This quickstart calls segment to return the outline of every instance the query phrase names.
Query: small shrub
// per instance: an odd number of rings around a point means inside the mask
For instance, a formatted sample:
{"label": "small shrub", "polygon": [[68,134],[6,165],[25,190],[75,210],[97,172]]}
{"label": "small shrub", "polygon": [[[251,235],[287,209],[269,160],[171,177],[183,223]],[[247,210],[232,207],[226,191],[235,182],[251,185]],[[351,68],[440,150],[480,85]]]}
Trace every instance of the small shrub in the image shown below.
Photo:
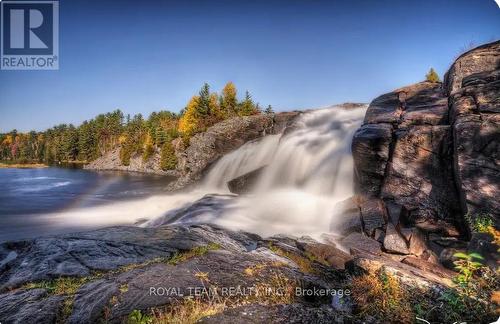
{"label": "small shrub", "polygon": [[433,68],[432,67],[426,75],[426,81],[430,82],[435,83],[441,82],[439,76]]}
{"label": "small shrub", "polygon": [[456,278],[456,281],[460,284],[466,284],[470,281],[473,276],[483,265],[477,260],[485,260],[482,256],[477,253],[472,253],[468,254],[460,252],[454,254],[454,257],[458,258],[458,260],[454,261],[455,267],[459,272],[459,274]]}
{"label": "small shrub", "polygon": [[358,316],[365,319],[367,315],[383,319],[387,322],[401,322],[405,323],[414,321],[414,311],[411,300],[412,294],[400,284],[397,278],[380,270],[378,273],[367,274],[353,278],[351,285],[352,295],[359,309]]}
{"label": "small shrub", "polygon": [[175,150],[171,142],[166,142],[163,146],[161,152],[160,166],[162,170],[166,171],[169,170],[175,170],[177,166],[177,158],[175,154]]}
{"label": "small shrub", "polygon": [[134,310],[129,314],[127,323],[130,324],[148,324],[153,323],[153,317],[142,313],[140,310]]}
{"label": "small shrub", "polygon": [[488,214],[479,214],[474,216],[469,213],[465,216],[465,217],[470,226],[471,230],[475,232],[482,233],[490,233],[493,226],[493,221],[492,217]]}

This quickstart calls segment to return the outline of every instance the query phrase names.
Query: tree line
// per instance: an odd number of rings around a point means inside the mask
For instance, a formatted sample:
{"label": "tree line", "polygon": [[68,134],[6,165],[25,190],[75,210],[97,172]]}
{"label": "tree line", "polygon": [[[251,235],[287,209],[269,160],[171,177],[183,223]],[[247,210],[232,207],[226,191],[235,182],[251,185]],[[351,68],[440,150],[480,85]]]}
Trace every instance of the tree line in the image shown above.
{"label": "tree line", "polygon": [[[41,132],[32,131],[25,133],[14,130],[7,133],[0,134],[0,160],[21,163],[42,163],[51,164],[61,162],[89,162],[104,155],[115,148],[120,147],[120,158],[123,165],[129,165],[131,157],[140,154],[145,162],[157,151],[161,154],[161,168],[165,170],[175,169],[177,162],[172,144],[172,140],[181,137],[185,145],[189,145],[189,140],[192,136],[225,119],[237,116],[247,116],[263,113],[259,104],[254,102],[248,90],[242,100],[238,99],[236,86],[231,82],[227,82],[220,94],[211,91],[209,85],[205,83],[197,95],[192,97],[185,108],[178,114],[168,111],[153,112],[147,119],[140,114],[125,116],[121,110],[99,115],[92,119],[84,122],[77,127],[71,124],[61,124]],[[272,107],[268,106],[263,112],[272,113]]]}

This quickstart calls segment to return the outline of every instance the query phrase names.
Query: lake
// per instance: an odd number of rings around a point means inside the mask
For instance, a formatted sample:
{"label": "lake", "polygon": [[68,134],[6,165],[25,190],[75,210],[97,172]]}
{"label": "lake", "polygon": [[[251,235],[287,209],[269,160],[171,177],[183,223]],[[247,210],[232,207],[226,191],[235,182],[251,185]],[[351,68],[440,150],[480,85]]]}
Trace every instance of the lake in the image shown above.
{"label": "lake", "polygon": [[[0,169],[0,241],[23,239],[41,235],[67,232],[96,226],[96,221],[91,224],[86,224],[80,219],[69,221],[54,220],[55,215],[65,215],[68,211],[83,210],[92,210],[104,206],[112,206],[119,202],[141,201],[145,198],[164,193],[170,178],[160,176],[134,173],[108,172],[97,172],[86,170],[55,167],[38,169]],[[121,223],[128,223],[125,221],[117,221],[109,220],[108,224]],[[99,218],[105,218],[107,214],[101,214]]]}

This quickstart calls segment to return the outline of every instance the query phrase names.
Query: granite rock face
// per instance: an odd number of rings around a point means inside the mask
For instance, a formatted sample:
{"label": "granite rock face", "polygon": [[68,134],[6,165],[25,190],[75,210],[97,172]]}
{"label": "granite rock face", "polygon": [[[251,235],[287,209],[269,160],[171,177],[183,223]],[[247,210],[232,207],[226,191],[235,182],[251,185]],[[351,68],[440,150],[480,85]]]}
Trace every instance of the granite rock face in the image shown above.
{"label": "granite rock face", "polygon": [[455,179],[458,186],[461,205],[464,213],[468,213],[473,217],[482,214],[489,214],[495,216],[496,225],[500,227],[500,80],[500,69],[495,71],[479,73],[468,76],[463,79],[463,87],[455,92],[450,98],[451,116],[453,123]]}
{"label": "granite rock face", "polygon": [[427,219],[443,219],[453,221],[460,213],[456,209],[458,198],[455,190],[448,190],[455,187],[452,169],[452,135],[450,126],[446,124],[448,119],[447,99],[439,83],[424,82],[399,89],[375,99],[370,105],[365,116],[365,124],[355,133],[353,141],[353,153],[355,164],[357,189],[360,193],[392,202],[404,207],[409,212],[409,219],[414,223]]}
{"label": "granite rock face", "polygon": [[461,55],[456,60],[444,77],[445,89],[450,94],[462,88],[463,79],[468,76],[477,73],[491,71],[499,69],[500,65],[500,40],[492,43],[482,45]]}
{"label": "granite rock face", "polygon": [[500,215],[500,41],[478,47],[464,54],[457,59],[446,75],[444,84],[423,82],[398,89],[373,100],[367,111],[364,123],[354,136],[352,146],[355,170],[355,185],[358,193],[367,197],[380,198],[387,204],[389,213],[398,205],[404,213],[402,222],[407,226],[415,226],[427,232],[442,232],[448,235],[469,235],[470,229],[465,226],[464,215],[468,213],[472,215],[488,214],[493,216],[498,227]]}

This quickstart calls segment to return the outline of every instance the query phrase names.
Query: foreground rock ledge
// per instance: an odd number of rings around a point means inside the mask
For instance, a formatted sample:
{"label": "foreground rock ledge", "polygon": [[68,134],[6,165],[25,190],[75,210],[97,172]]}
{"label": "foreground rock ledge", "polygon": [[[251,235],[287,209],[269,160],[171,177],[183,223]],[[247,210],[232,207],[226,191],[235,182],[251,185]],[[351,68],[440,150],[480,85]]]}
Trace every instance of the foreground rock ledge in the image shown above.
{"label": "foreground rock ledge", "polygon": [[[368,251],[358,251],[352,256],[338,249],[334,243],[321,243],[307,237],[300,238],[281,236],[264,239],[254,234],[232,231],[209,225],[165,226],[150,228],[121,226],[80,233],[48,237],[25,241],[3,243],[0,248],[0,318],[3,323],[51,323],[55,321],[74,323],[94,323],[100,320],[116,323],[123,322],[133,310],[147,311],[153,308],[169,306],[183,299],[179,295],[151,293],[151,289],[173,287],[188,296],[190,287],[203,287],[206,283],[219,287],[246,287],[262,285],[273,285],[273,278],[280,278],[282,284],[311,289],[349,289],[350,271],[370,271],[374,267],[380,268],[380,262],[411,285],[416,284],[444,290],[450,274],[445,271],[436,275],[435,266],[427,270],[390,260],[384,261]],[[332,296],[298,296],[289,301],[266,299],[256,299],[244,308],[229,308],[216,317],[204,320],[209,323],[232,318],[241,311],[254,313],[253,322],[274,316],[284,322],[293,319],[300,322],[318,319],[320,323],[349,321],[352,317],[352,307],[346,309]],[[344,270],[347,264],[350,270]]]}

